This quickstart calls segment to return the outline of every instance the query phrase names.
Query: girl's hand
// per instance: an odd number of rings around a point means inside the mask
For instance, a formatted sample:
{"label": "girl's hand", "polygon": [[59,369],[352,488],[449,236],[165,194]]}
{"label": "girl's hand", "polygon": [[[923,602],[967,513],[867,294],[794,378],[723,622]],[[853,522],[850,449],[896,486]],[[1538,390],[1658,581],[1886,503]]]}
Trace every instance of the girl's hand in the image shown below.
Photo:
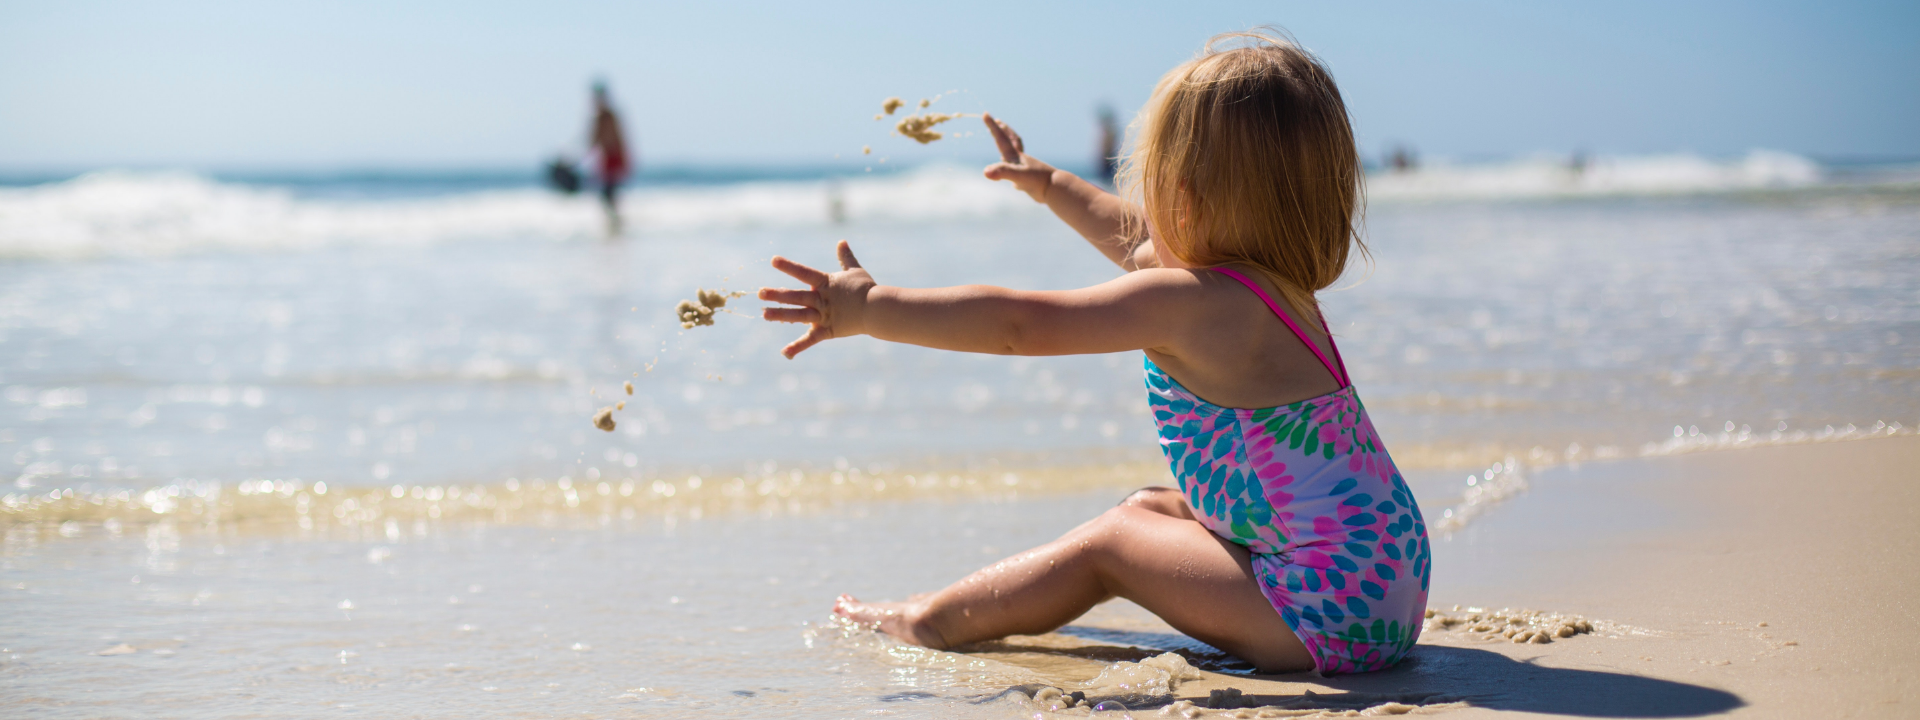
{"label": "girl's hand", "polygon": [[988,113],[983,115],[983,121],[994,138],[1004,161],[988,166],[983,173],[990,180],[1008,180],[1038,203],[1046,203],[1055,168],[1040,160],[1025,153],[1023,139],[1009,126]]}
{"label": "girl's hand", "polygon": [[798,307],[771,307],[763,310],[763,319],[774,322],[807,323],[811,326],[805,335],[783,348],[782,353],[788,360],[825,339],[865,335],[864,314],[866,295],[876,284],[868,272],[861,267],[845,240],[837,244],[837,253],[843,271],[830,274],[777,256],[772,259],[773,267],[809,285],[809,290],[761,288],[758,293],[759,300],[781,303]]}

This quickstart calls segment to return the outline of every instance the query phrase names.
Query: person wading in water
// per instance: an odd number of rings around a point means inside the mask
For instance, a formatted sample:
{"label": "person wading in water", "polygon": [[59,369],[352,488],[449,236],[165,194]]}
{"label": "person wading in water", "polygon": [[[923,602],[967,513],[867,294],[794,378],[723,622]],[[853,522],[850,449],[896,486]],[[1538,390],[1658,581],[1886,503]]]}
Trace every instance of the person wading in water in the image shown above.
{"label": "person wading in water", "polygon": [[590,150],[597,151],[599,176],[602,188],[601,194],[607,218],[609,235],[617,235],[622,228],[618,207],[618,187],[635,168],[638,162],[633,162],[617,115],[611,105],[605,82],[596,82],[593,87],[595,110],[590,137]]}

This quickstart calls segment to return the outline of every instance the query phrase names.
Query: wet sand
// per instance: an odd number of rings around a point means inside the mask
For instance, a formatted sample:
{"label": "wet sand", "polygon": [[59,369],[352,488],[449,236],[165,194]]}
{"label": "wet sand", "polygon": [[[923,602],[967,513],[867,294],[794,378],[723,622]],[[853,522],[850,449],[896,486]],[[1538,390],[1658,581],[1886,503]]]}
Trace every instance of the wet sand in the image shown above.
{"label": "wet sand", "polygon": [[[1313,707],[1381,714],[1413,710],[1462,718],[1527,714],[1638,717],[1685,717],[1729,712],[1750,717],[1910,717],[1920,706],[1914,675],[1920,674],[1920,620],[1912,597],[1920,587],[1920,487],[1912,481],[1920,459],[1920,438],[1894,438],[1619,461],[1543,471],[1531,491],[1435,546],[1434,609],[1470,606],[1530,608],[1592,617],[1600,630],[1543,644],[1483,640],[1464,633],[1428,630],[1409,662],[1386,672],[1324,679],[1309,675],[1247,677],[1215,673],[1177,687],[1175,714],[1277,716]],[[1110,603],[1059,633],[980,648],[983,657],[1032,668],[1067,685],[1090,677],[1107,662],[1140,659],[1115,644],[1194,650],[1194,645],[1128,603]],[[1258,703],[1295,709],[1204,710],[1214,691],[1236,688]]]}
{"label": "wet sand", "polygon": [[[235,489],[217,524],[186,487],[164,514],[14,524],[1,547],[0,632],[9,638],[0,673],[0,704],[64,709],[49,717],[139,717],[152,714],[305,717],[349,705],[388,714],[857,717],[879,710],[911,717],[1034,718],[1033,694],[1048,686],[1099,698],[1106,668],[1176,650],[1210,674],[1129,703],[1133,717],[1224,714],[1202,706],[1230,688],[1259,706],[1224,711],[1249,716],[1416,713],[1468,717],[1525,712],[1543,715],[1685,717],[1727,712],[1758,717],[1900,717],[1913,702],[1916,621],[1900,604],[1915,586],[1913,517],[1920,495],[1909,483],[1920,439],[1907,436],[1615,461],[1535,471],[1530,491],[1502,502],[1435,547],[1434,606],[1522,607],[1590,621],[1594,631],[1535,645],[1429,630],[1407,664],[1379,674],[1337,677],[1233,675],[1234,663],[1123,602],[1108,603],[1061,631],[947,653],[904,647],[866,631],[841,636],[824,618],[837,592],[893,599],[940,586],[992,560],[1052,538],[1154,478],[1076,471],[1087,487],[1027,473],[989,493],[961,477],[880,480],[852,474],[816,493],[762,478],[701,483],[523,483],[496,489],[415,488],[398,494],[259,483]],[[1084,703],[1058,714],[1087,716]]]}

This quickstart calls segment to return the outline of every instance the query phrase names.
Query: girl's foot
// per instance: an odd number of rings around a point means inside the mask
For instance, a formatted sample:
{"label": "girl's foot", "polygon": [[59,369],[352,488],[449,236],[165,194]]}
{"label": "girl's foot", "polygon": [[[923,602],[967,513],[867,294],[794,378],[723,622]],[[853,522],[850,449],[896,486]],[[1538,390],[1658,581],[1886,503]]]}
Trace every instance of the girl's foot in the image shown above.
{"label": "girl's foot", "polygon": [[924,603],[918,601],[903,603],[870,603],[862,602],[850,595],[845,594],[838,596],[833,610],[834,614],[865,626],[874,627],[887,634],[908,643],[936,649],[942,649],[946,646],[938,633],[921,621]]}

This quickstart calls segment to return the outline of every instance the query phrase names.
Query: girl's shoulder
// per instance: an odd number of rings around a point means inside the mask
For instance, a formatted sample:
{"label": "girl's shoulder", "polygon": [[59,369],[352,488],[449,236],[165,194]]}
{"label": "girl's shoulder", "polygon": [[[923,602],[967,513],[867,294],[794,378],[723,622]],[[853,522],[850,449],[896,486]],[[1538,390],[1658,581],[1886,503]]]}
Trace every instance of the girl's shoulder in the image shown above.
{"label": "girl's shoulder", "polygon": [[1232,291],[1240,285],[1220,273],[1205,269],[1179,268],[1144,268],[1126,273],[1120,277],[1090,289],[1112,301],[1150,303],[1171,310],[1192,310],[1196,304],[1234,303],[1238,298]]}
{"label": "girl's shoulder", "polygon": [[1181,336],[1212,329],[1236,333],[1246,323],[1267,312],[1262,302],[1237,281],[1227,275],[1209,268],[1147,268],[1134,271],[1094,288],[1091,295],[1083,298],[1094,303],[1126,308],[1132,317],[1177,327]]}
{"label": "girl's shoulder", "polygon": [[1217,286],[1219,280],[1226,280],[1224,276],[1213,268],[1173,268],[1151,267],[1131,271],[1119,278],[1144,287],[1160,287],[1176,289],[1188,289],[1211,288]]}
{"label": "girl's shoulder", "polygon": [[1195,298],[1238,299],[1247,287],[1228,273],[1233,273],[1259,281],[1257,272],[1246,270],[1235,271],[1231,265],[1215,267],[1195,268],[1144,268],[1130,272],[1115,282],[1124,281],[1125,285],[1144,291],[1162,291],[1190,295]]}

